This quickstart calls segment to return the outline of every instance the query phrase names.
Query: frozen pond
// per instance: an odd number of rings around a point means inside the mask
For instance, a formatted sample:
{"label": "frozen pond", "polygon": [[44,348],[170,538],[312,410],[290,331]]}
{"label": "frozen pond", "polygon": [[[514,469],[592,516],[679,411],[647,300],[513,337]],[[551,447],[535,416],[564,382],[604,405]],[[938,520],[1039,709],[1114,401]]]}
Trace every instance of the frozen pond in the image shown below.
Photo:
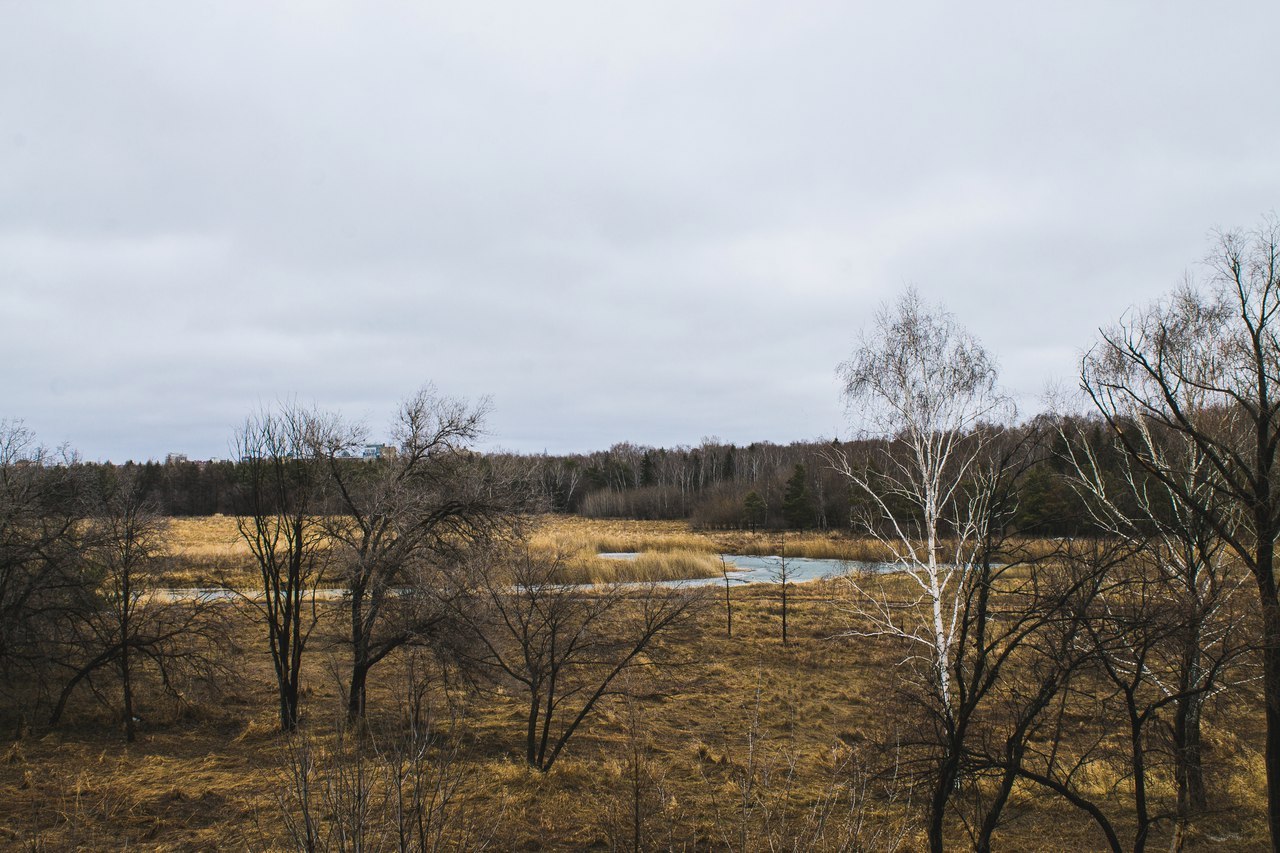
{"label": "frozen pond", "polygon": [[[855,571],[892,571],[899,567],[892,564],[863,562],[846,560],[786,557],[788,582],[801,583],[843,575]],[[730,582],[740,584],[780,582],[781,556],[757,556],[724,554],[720,555],[729,565]],[[723,578],[715,577],[664,582],[668,585],[699,586],[724,583]],[[633,552],[600,553],[601,558],[627,560],[635,559],[637,554]]]}

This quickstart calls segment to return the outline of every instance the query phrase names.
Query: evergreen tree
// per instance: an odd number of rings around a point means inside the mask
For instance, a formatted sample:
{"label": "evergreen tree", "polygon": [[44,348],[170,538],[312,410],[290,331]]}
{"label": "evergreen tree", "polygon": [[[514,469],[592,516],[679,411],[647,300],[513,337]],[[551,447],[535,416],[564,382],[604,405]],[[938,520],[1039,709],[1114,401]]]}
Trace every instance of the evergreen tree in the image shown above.
{"label": "evergreen tree", "polygon": [[814,522],[814,509],[813,502],[807,487],[807,475],[803,464],[797,464],[791,477],[787,482],[783,500],[782,511],[788,527],[795,528],[810,528]]}
{"label": "evergreen tree", "polygon": [[752,490],[745,497],[743,501],[743,519],[748,528],[753,532],[765,521],[767,506],[757,491]]}

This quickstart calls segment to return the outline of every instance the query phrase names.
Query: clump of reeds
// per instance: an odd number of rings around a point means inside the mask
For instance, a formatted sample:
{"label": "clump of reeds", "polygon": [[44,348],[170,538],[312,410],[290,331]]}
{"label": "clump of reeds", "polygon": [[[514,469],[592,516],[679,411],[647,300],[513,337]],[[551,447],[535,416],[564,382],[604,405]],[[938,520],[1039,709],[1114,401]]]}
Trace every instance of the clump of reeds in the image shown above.
{"label": "clump of reeds", "polygon": [[709,538],[691,533],[667,530],[653,531],[637,526],[629,530],[619,525],[601,524],[599,529],[591,529],[577,524],[543,523],[532,535],[530,545],[535,548],[553,547],[567,553],[636,553],[646,551],[714,553],[717,549],[716,543]]}
{"label": "clump of reeds", "polygon": [[562,560],[556,579],[564,583],[591,584],[626,582],[670,581],[720,576],[723,565],[718,557],[709,553],[672,551],[643,551],[633,559],[604,558],[591,554],[578,553]]}
{"label": "clump of reeds", "polygon": [[773,532],[722,534],[720,543],[725,552],[746,555],[777,555],[785,549],[786,556],[819,559],[827,559],[874,563],[891,561],[895,558],[892,549],[873,538],[855,538],[830,534],[800,532],[781,534]]}

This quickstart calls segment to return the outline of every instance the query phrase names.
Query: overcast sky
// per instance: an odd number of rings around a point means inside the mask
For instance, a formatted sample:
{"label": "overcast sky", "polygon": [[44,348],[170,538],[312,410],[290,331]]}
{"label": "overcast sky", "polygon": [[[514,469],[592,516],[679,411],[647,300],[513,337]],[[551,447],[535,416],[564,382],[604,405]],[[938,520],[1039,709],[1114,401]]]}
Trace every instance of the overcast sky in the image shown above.
{"label": "overcast sky", "polygon": [[787,441],[846,434],[835,371],[878,306],[910,284],[947,307],[996,354],[1006,384],[1030,410],[1050,381],[1071,383],[1077,360],[1100,326],[1173,287],[1208,251],[1212,228],[1251,227],[1280,205],[1280,5],[1274,2],[720,3],[80,3],[0,2],[0,418],[22,418],[45,444],[68,442],[88,458],[226,457],[234,428],[251,410],[286,396],[344,413],[380,433],[397,401],[430,380],[448,395],[493,398],[487,447],[554,452],[600,449],[619,441],[671,446],[703,439]]}

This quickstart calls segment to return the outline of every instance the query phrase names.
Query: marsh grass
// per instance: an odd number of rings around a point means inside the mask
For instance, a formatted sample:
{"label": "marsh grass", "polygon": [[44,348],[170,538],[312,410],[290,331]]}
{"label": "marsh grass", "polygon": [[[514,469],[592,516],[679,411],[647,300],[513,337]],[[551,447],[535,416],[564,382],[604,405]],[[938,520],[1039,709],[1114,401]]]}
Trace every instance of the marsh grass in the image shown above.
{"label": "marsh grass", "polygon": [[709,534],[726,553],[766,556],[777,555],[784,549],[787,556],[817,559],[827,559],[875,563],[890,561],[893,557],[892,551],[881,543],[873,539],[804,531],[799,532],[715,533]]}
{"label": "marsh grass", "polygon": [[[816,531],[728,531],[694,530],[684,521],[597,520],[577,517],[544,515],[530,519],[529,548],[542,555],[559,554],[565,563],[565,580],[574,583],[628,582],[716,577],[721,572],[718,554],[762,556],[777,555],[784,548],[788,556],[873,563],[892,562],[896,556],[890,546],[871,538]],[[221,582],[250,587],[258,582],[257,569],[246,543],[240,538],[233,515],[169,520],[171,558],[167,561],[162,586],[205,586]],[[1018,553],[1041,557],[1052,552],[1059,544],[1051,540],[1029,540],[1018,544]],[[600,559],[601,553],[636,553],[641,555],[636,561]]]}
{"label": "marsh grass", "polygon": [[880,563],[893,558],[889,548],[873,539],[853,537],[836,533],[811,531],[741,531],[693,530],[687,522],[674,521],[598,520],[567,516],[543,516],[537,519],[531,541],[534,546],[577,554],[663,552],[674,552],[755,556],[777,555],[784,547],[788,556]]}
{"label": "marsh grass", "polygon": [[168,520],[168,543],[170,556],[164,586],[209,586],[225,578],[233,582],[255,580],[256,568],[247,544],[239,535],[235,516],[217,516],[172,518]]}
{"label": "marsh grass", "polygon": [[[535,520],[529,543],[530,550],[544,556],[558,555],[563,564],[562,580],[571,583],[591,583],[665,581],[720,576],[722,569],[714,540],[689,532],[686,524],[669,522],[593,521],[571,517],[545,516]],[[599,557],[603,553],[636,553],[636,559],[616,559]]]}
{"label": "marsh grass", "polygon": [[674,581],[697,578],[719,577],[722,573],[722,565],[718,556],[700,552],[668,551],[646,551],[640,553],[633,559],[621,559],[605,558],[589,554],[578,554],[565,561],[557,579],[562,582],[580,584],[596,584],[616,582]]}
{"label": "marsh grass", "polygon": [[[549,774],[533,772],[521,762],[524,707],[516,694],[495,688],[474,691],[437,680],[427,694],[437,713],[452,705],[466,706],[457,804],[493,834],[489,849],[624,849],[638,801],[649,849],[737,850],[741,837],[761,849],[796,849],[796,839],[814,850],[881,849],[901,837],[902,849],[922,849],[919,796],[914,797],[893,745],[927,724],[904,699],[902,650],[864,638],[838,635],[856,627],[856,617],[841,606],[842,581],[819,581],[796,587],[791,604],[792,645],[781,646],[776,591],[763,585],[735,589],[734,637],[726,637],[722,610],[711,606],[665,641],[678,665],[631,685],[632,705],[620,698],[603,702]],[[147,706],[139,742],[126,746],[110,715],[88,700],[70,709],[67,727],[25,734],[11,744],[0,767],[0,801],[6,803],[0,848],[35,850],[104,850],[292,849],[279,806],[281,769],[290,763],[289,742],[275,732],[271,659],[247,638],[232,661],[239,676],[218,699],[203,700],[197,712],[177,713]],[[1206,733],[1216,766],[1212,780],[1215,811],[1198,823],[1188,848],[1241,852],[1264,848],[1262,731],[1255,704],[1231,701],[1218,709],[1218,724]],[[1019,786],[999,849],[1054,851],[1097,849],[1102,839],[1083,813],[1035,788]],[[304,662],[304,721],[321,744],[334,744],[342,696],[334,674],[347,651],[319,640]],[[393,656],[370,685],[371,727],[400,727],[405,661]],[[1092,766],[1089,790],[1118,812],[1126,783],[1116,764]],[[866,575],[865,583],[884,583],[889,596],[908,596],[910,587],[901,576]],[[238,633],[253,638],[260,628],[242,608]],[[828,808],[832,817],[820,837],[809,820]],[[1078,719],[1086,747],[1090,709],[1079,708]],[[340,609],[326,610],[325,630],[339,627]],[[1160,829],[1150,849],[1168,849],[1168,832]],[[948,835],[963,839],[963,828],[953,825]],[[862,843],[843,844],[856,831]]]}
{"label": "marsh grass", "polygon": [[[904,697],[910,674],[903,649],[859,635],[858,613],[848,600],[850,580],[797,585],[790,600],[791,646],[780,645],[777,591],[763,585],[735,589],[733,639],[725,636],[723,608],[712,606],[668,640],[680,663],[660,677],[633,685],[633,704],[607,700],[549,774],[532,772],[520,761],[522,706],[506,689],[434,691],[435,700],[468,704],[460,801],[480,825],[494,828],[490,849],[627,849],[628,828],[638,811],[651,845],[663,849],[735,850],[743,837],[759,847],[881,849],[872,834],[849,846],[847,830],[887,831],[908,850],[923,847],[919,800],[897,784],[895,743],[927,725]],[[279,814],[279,772],[290,761],[288,742],[275,732],[271,665],[259,642],[260,627],[241,604],[236,648],[226,651],[238,678],[217,697],[193,697],[181,707],[145,706],[139,743],[126,747],[113,718],[87,699],[69,709],[67,725],[53,732],[20,724],[0,763],[0,800],[6,803],[0,847],[31,850],[118,849],[172,850],[217,849],[230,843],[250,851],[291,848]],[[771,532],[695,531],[679,522],[597,521],[560,517],[537,519],[531,547],[566,553],[571,582],[719,576],[719,553],[776,555],[781,539]],[[1266,847],[1260,699],[1230,694],[1205,732],[1214,811],[1196,822],[1187,849],[1250,850]],[[1101,841],[1094,825],[1076,809],[1034,787],[1018,786],[997,839],[1002,850],[1095,850]],[[253,571],[232,517],[172,520],[174,577],[197,580],[210,571]],[[323,638],[338,634],[340,608],[324,604],[326,619],[304,666],[304,715],[321,743],[331,743],[342,691],[335,677],[349,651]],[[873,541],[811,532],[786,534],[787,554],[878,563],[889,556]],[[1079,773],[1086,792],[1122,817],[1132,784],[1122,765],[1101,752]],[[390,657],[369,692],[375,725],[396,725],[401,661]],[[906,608],[918,595],[905,574],[865,574],[856,578]],[[1096,749],[1092,710],[1068,708],[1068,749]],[[812,832],[808,816],[838,811],[844,824]],[[1051,554],[1057,544],[1049,540],[1020,543],[1037,554]],[[601,552],[639,552],[636,562],[601,559]],[[1150,790],[1167,799],[1168,779],[1152,781]],[[1151,847],[1168,847],[1169,832],[1160,827]]]}
{"label": "marsh grass", "polygon": [[611,520],[594,520],[571,516],[541,516],[534,520],[531,547],[557,548],[567,553],[612,553],[653,551],[658,552],[673,551],[716,553],[717,541],[703,534],[692,532],[686,522]]}

